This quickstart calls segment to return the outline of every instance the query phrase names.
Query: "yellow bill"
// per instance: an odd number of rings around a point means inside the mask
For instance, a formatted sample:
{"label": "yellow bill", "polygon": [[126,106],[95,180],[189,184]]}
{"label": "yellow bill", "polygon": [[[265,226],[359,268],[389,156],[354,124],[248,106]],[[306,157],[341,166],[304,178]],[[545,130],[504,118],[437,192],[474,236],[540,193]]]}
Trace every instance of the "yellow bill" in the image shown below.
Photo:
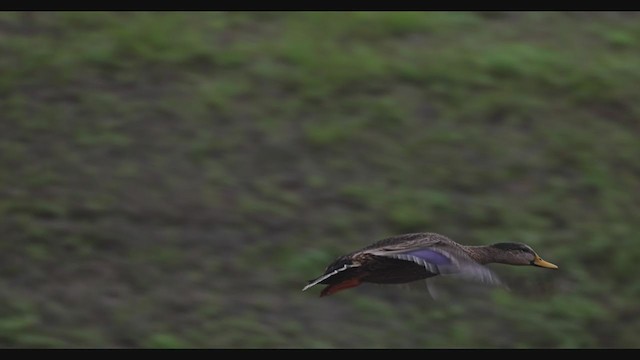
{"label": "yellow bill", "polygon": [[545,268],[554,269],[558,269],[558,266],[544,260],[538,256],[533,260],[532,264],[537,266]]}

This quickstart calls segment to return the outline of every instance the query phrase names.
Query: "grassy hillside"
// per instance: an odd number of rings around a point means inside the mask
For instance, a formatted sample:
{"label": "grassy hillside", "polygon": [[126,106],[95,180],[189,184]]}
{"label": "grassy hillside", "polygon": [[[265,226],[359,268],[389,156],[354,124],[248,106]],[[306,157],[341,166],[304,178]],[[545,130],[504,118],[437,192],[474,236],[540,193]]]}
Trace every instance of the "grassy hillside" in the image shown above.
{"label": "grassy hillside", "polygon": [[[638,13],[305,12],[0,13],[0,304],[0,347],[412,348],[637,347],[640,340],[638,265],[640,258],[640,100],[640,17]],[[561,270],[490,265],[512,288],[480,291],[455,282],[443,301],[433,301],[427,292],[396,286],[365,285],[320,300],[316,287],[304,293],[299,290],[336,257],[396,233],[434,231],[470,245],[515,240],[529,244]]]}

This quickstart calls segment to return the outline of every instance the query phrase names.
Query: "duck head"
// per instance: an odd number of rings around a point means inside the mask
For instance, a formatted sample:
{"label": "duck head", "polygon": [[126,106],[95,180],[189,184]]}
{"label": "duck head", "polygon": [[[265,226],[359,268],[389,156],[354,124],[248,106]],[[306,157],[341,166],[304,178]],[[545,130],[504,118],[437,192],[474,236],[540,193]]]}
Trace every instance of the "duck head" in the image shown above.
{"label": "duck head", "polygon": [[513,265],[529,265],[551,269],[558,269],[558,266],[544,260],[528,245],[520,243],[512,243],[498,243],[490,245],[490,248],[494,249],[495,258],[495,262]]}

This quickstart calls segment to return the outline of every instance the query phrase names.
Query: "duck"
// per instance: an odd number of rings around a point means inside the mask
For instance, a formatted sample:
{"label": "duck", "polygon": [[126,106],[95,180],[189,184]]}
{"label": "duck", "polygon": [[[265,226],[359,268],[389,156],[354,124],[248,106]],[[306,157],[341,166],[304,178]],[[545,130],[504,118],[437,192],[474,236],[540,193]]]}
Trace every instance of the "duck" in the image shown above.
{"label": "duck", "polygon": [[495,263],[514,265],[527,265],[549,269],[558,269],[557,265],[544,260],[528,245],[516,242],[503,242],[486,245],[473,246],[460,244],[441,234],[427,232],[398,235],[383,239],[361,249],[339,257],[327,266],[323,274],[307,283],[301,291],[305,291],[318,284],[328,285],[320,292],[320,297],[331,295],[343,290],[356,287],[364,283],[389,284],[398,284],[407,283],[440,275],[454,275],[470,280],[489,285],[501,286],[503,282],[484,264]]}

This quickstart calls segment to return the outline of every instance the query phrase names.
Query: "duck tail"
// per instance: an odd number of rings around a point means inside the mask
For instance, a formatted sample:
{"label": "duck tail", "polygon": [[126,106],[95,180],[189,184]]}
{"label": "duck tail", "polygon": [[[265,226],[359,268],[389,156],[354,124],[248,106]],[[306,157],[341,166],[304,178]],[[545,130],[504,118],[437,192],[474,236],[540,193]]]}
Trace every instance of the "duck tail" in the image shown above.
{"label": "duck tail", "polygon": [[337,284],[333,284],[328,286],[321,292],[320,297],[328,296],[337,292],[343,290],[355,287],[361,284],[362,280],[358,277],[347,279]]}
{"label": "duck tail", "polygon": [[353,267],[357,267],[360,265],[348,264],[344,264],[342,267],[338,268],[326,273],[323,275],[313,280],[310,280],[306,286],[301,290],[304,291],[325,280],[326,279],[331,277],[338,273]]}

